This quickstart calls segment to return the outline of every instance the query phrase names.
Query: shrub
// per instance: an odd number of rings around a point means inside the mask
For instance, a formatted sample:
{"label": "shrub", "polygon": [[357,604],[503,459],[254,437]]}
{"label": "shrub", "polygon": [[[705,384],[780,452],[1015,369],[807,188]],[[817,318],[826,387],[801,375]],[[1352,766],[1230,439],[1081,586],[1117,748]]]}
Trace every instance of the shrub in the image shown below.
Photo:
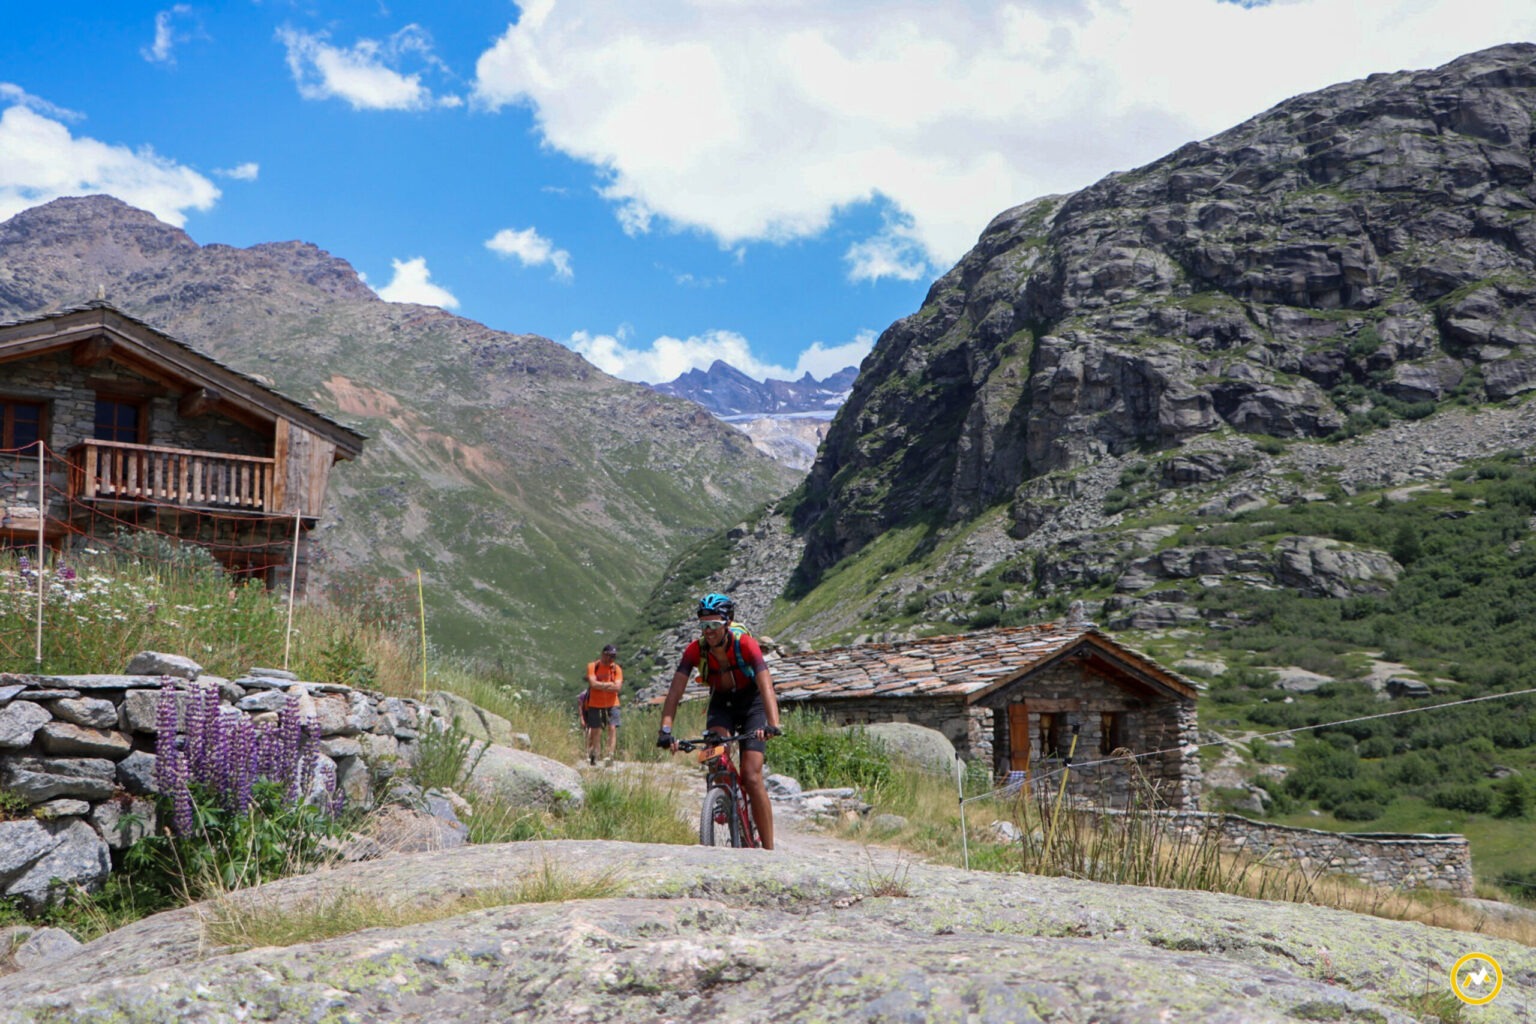
{"label": "shrub", "polygon": [[1384,812],[1384,806],[1373,801],[1349,801],[1336,806],[1332,812],[1337,819],[1343,821],[1369,821],[1380,817]]}
{"label": "shrub", "polygon": [[1494,793],[1488,788],[1472,784],[1457,784],[1435,788],[1428,796],[1429,802],[1434,806],[1473,813],[1487,813],[1494,808]]}
{"label": "shrub", "polygon": [[806,788],[822,788],[836,786],[853,786],[870,789],[883,785],[890,777],[890,765],[883,746],[862,729],[836,729],[814,714],[791,714],[786,721],[784,735],[769,741],[767,756],[773,770],[793,777]]}
{"label": "shrub", "polygon": [[439,728],[429,725],[419,733],[416,759],[409,769],[410,779],[424,790],[437,789],[459,789],[470,777],[488,748],[484,743],[477,745],[455,718],[448,726]]}

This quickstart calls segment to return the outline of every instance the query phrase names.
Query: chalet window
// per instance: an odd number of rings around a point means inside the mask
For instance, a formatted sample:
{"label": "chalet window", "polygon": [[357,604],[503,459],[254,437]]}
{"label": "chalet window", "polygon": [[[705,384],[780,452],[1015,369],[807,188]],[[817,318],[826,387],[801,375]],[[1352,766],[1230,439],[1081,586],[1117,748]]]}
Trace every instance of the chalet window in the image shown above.
{"label": "chalet window", "polygon": [[1128,746],[1125,739],[1125,724],[1123,714],[1119,712],[1101,712],[1100,717],[1101,730],[1100,735],[1100,753],[1107,756],[1117,749]]}
{"label": "chalet window", "polygon": [[4,422],[0,434],[0,448],[11,450],[23,448],[38,441],[43,437],[44,407],[43,403],[0,399],[0,422]]}
{"label": "chalet window", "polygon": [[147,426],[143,402],[98,395],[95,406],[94,438],[98,440],[117,441],[137,444],[146,442],[145,430]]}
{"label": "chalet window", "polygon": [[1058,713],[1040,713],[1039,718],[1038,730],[1040,758],[1061,758],[1067,755],[1068,749],[1063,740],[1067,732],[1066,715]]}

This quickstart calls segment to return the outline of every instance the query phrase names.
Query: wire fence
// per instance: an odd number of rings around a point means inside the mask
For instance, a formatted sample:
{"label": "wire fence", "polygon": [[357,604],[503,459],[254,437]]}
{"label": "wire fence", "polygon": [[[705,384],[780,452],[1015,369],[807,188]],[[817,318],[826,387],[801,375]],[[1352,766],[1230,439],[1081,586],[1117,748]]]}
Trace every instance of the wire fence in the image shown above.
{"label": "wire fence", "polygon": [[[63,454],[37,442],[22,449],[0,450],[0,613],[32,620],[31,660],[41,669],[45,645],[54,650],[86,643],[101,631],[105,618],[158,617],[194,636],[199,615],[211,609],[182,603],[148,579],[126,582],[117,576],[125,566],[194,575],[205,570],[227,590],[230,605],[249,583],[287,599],[288,622],[281,638],[283,667],[287,667],[295,606],[301,602],[344,610],[349,620],[361,627],[400,635],[420,633],[424,674],[426,629],[422,573],[394,576],[329,565],[323,552],[310,549],[306,535],[313,522],[294,512],[275,511],[271,481],[260,476],[265,460],[234,456],[194,462],[200,454],[148,448],[159,462],[83,458],[79,446]],[[14,626],[0,633],[0,659],[13,667],[24,659],[24,641]],[[116,451],[139,455],[142,446],[120,446]],[[103,592],[110,585],[120,592],[110,601]],[[226,608],[214,608],[214,618],[227,617]]]}

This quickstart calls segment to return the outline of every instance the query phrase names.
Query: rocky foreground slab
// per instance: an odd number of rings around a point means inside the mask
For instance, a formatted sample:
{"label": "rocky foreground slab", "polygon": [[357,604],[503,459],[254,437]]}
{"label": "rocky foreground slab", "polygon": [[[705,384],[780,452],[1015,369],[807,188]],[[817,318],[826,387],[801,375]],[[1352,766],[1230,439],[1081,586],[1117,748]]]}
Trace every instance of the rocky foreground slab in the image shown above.
{"label": "rocky foreground slab", "polygon": [[614,898],[496,907],[404,929],[374,929],[312,944],[231,952],[209,947],[198,906],[159,915],[102,938],[42,970],[0,978],[0,1022],[433,1021],[935,1021],[1076,1024],[1119,1022],[1255,1024],[1318,1020],[1399,1024],[1427,1020],[1425,997],[1448,996],[1451,965],[1468,952],[1484,953],[1503,965],[1504,989],[1485,1007],[1463,1006],[1463,1021],[1510,1022],[1536,1020],[1536,952],[1507,941],[1307,906],[1030,876],[979,873],[909,862],[888,852],[792,833],[778,852],[742,851],[603,842],[557,842],[478,846],[348,866],[238,894],[235,899],[296,908],[347,890],[424,901],[512,884],[522,875],[550,870],[571,878],[612,870],[620,886]]}

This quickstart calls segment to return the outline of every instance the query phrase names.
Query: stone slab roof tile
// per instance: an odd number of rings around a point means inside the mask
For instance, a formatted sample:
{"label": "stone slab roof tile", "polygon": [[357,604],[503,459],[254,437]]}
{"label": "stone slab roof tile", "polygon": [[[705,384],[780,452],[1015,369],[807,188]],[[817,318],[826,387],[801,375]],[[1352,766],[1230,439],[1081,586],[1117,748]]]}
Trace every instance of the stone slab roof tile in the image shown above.
{"label": "stone slab roof tile", "polygon": [[782,656],[774,664],[775,685],[783,699],[829,699],[858,697],[969,696],[989,690],[1048,661],[1088,637],[1101,650],[1140,667],[1155,678],[1167,681],[1170,690],[1194,694],[1194,685],[1143,656],[1119,644],[1093,627],[1054,624],[1014,627],[888,643],[869,644]]}

